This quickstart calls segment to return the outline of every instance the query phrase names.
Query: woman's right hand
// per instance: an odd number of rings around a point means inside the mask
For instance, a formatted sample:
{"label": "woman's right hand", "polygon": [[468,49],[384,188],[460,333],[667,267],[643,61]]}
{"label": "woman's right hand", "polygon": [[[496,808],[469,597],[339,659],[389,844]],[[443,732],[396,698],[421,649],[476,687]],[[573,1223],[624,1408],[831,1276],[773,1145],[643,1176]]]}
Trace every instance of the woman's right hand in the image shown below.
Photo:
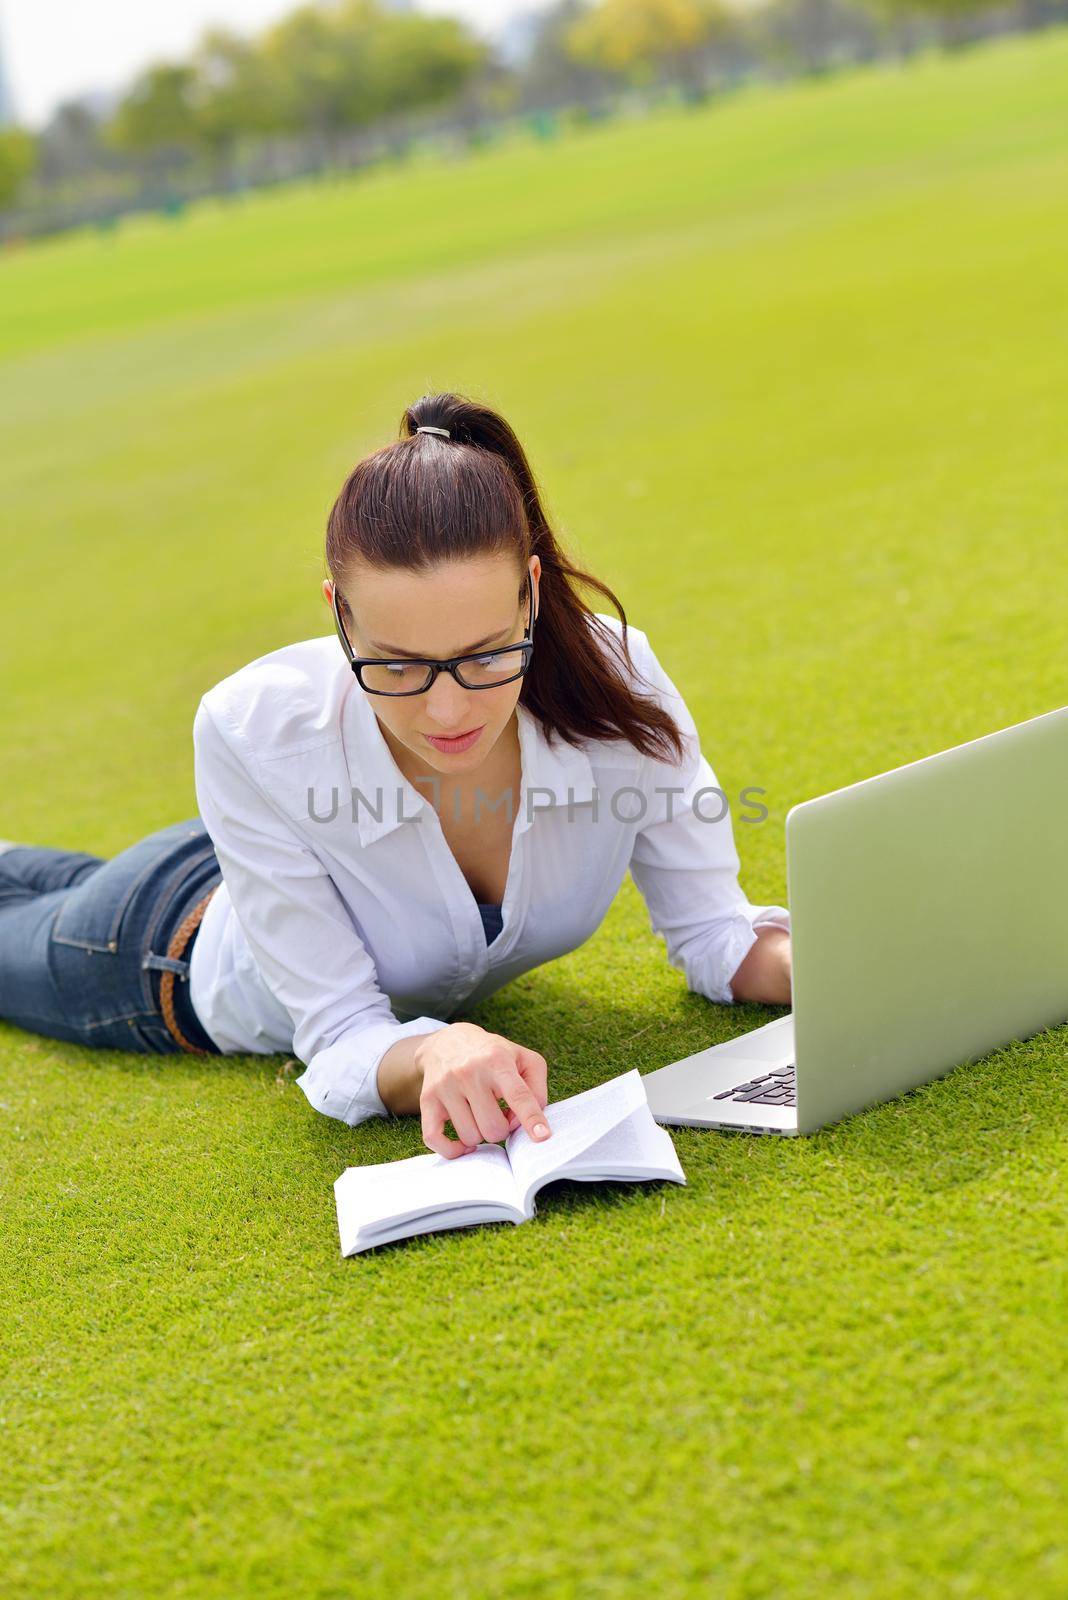
{"label": "woman's right hand", "polygon": [[[469,1152],[481,1142],[497,1143],[521,1124],[537,1142],[552,1136],[543,1110],[547,1100],[547,1062],[539,1053],[471,1023],[455,1023],[426,1034],[415,1052],[415,1063],[421,1070],[420,1111],[424,1141],[430,1149],[449,1159]],[[452,1122],[459,1139],[448,1137],[444,1130],[446,1120]],[[504,1099],[511,1113],[502,1112],[497,1099]]]}

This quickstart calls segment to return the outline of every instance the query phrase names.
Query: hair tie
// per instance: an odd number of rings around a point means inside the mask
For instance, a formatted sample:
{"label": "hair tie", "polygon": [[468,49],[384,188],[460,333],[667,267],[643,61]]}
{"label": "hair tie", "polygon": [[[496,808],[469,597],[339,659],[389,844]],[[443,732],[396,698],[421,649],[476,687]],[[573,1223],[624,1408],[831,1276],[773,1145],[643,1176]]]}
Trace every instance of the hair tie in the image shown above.
{"label": "hair tie", "polygon": [[449,430],[438,427],[421,425],[416,428],[415,432],[425,432],[439,435],[447,438],[451,437]]}

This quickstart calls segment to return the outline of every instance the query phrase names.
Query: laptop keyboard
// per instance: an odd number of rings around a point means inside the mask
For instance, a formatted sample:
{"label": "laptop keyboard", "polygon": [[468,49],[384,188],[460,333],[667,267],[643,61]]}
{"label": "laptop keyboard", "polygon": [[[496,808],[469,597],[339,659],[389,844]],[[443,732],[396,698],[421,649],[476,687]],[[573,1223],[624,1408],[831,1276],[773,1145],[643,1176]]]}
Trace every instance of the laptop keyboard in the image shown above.
{"label": "laptop keyboard", "polygon": [[791,1062],[781,1067],[776,1068],[761,1076],[735,1086],[714,1096],[715,1100],[731,1099],[737,1102],[765,1105],[796,1106],[796,1064]]}

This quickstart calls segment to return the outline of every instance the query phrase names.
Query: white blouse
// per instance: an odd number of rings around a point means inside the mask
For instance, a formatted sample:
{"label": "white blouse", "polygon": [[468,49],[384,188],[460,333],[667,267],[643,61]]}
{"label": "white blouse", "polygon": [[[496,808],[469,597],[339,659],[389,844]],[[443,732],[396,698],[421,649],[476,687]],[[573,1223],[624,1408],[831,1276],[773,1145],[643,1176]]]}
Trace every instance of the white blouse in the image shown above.
{"label": "white blouse", "polygon": [[[702,754],[693,718],[640,630],[628,624],[628,641],[640,675],[633,686],[671,711],[688,747],[682,767],[644,756],[623,739],[550,747],[538,720],[519,702],[517,709],[522,766],[500,932],[488,945],[478,905],[448,845],[425,780],[418,789],[402,775],[334,633],[284,646],[245,665],[202,696],[193,724],[196,797],[223,873],[194,942],[190,976],[192,1006],[222,1052],[291,1052],[307,1066],[297,1081],[314,1108],[353,1125],[372,1115],[388,1115],[377,1089],[377,1063],[396,1039],[442,1027],[457,1009],[478,1003],[515,977],[576,948],[598,930],[629,868],[672,965],[683,972],[688,988],[717,1002],[732,1003],[729,983],[764,922],[790,928],[786,907],[751,905],[738,884],[739,865],[729,812],[722,817],[715,775]],[[620,637],[619,618],[596,614]]]}

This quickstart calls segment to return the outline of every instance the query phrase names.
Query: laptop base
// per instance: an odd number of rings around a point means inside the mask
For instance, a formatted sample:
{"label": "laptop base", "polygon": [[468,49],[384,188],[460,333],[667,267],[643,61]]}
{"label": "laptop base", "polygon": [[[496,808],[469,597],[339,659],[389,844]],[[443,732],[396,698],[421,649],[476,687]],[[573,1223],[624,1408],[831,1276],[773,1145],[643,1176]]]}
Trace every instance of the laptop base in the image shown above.
{"label": "laptop base", "polygon": [[[795,1059],[792,1012],[739,1037],[708,1048],[642,1076],[650,1109],[655,1120],[662,1125],[720,1128],[756,1133],[792,1135],[798,1134],[797,1108],[775,1088],[776,1080],[784,1087],[793,1081],[784,1075]],[[732,1090],[747,1097],[741,1100],[729,1094]]]}

